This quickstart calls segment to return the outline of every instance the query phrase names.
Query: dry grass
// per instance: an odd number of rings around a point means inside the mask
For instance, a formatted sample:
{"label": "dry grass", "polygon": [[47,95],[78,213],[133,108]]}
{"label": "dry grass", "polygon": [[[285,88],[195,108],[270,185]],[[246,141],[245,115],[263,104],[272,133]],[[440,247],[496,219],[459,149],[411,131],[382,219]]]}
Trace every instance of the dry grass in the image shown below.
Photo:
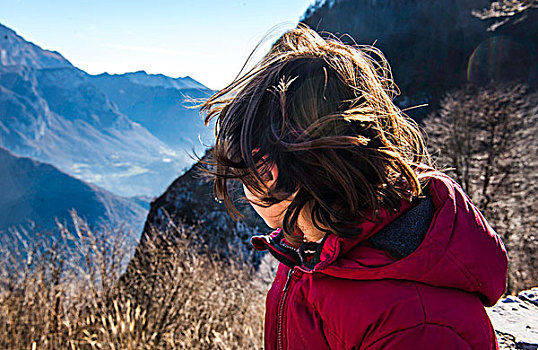
{"label": "dry grass", "polygon": [[4,242],[0,251],[0,348],[5,349],[204,349],[262,348],[262,340],[264,300],[267,286],[259,281],[252,270],[240,261],[224,261],[215,254],[204,250],[196,238],[196,232],[184,227],[172,227],[160,237],[175,237],[173,242],[160,240],[159,244],[147,243],[145,249],[151,252],[151,269],[146,268],[138,274],[136,280],[118,284],[118,279],[132,253],[126,244],[126,234],[120,230],[105,229],[97,232],[91,231],[74,213],[73,218],[76,229],[72,232],[60,226],[60,239],[52,240],[50,235],[43,235],[30,243],[13,234],[15,239]]}

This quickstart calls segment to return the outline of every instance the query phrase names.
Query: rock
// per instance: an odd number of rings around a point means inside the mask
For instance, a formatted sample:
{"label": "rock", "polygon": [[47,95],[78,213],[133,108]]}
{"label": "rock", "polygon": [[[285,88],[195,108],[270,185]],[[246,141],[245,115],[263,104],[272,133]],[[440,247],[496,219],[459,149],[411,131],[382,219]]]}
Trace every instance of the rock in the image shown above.
{"label": "rock", "polygon": [[530,290],[528,290],[520,292],[518,296],[521,299],[527,302],[533,303],[534,305],[538,306],[538,288],[533,288]]}
{"label": "rock", "polygon": [[538,288],[535,287],[530,290],[520,292],[518,296],[508,296],[498,301],[496,305],[486,310],[497,333],[500,349],[538,349]]}

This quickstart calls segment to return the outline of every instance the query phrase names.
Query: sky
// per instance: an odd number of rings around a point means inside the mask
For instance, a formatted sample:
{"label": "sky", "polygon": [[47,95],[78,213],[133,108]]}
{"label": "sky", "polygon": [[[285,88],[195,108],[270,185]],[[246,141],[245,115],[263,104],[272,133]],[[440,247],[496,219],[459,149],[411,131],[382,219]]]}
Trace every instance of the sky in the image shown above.
{"label": "sky", "polygon": [[125,0],[0,0],[0,23],[16,31],[18,35],[46,49],[58,51],[74,65],[90,74],[111,73],[122,73],[143,70],[152,74],[164,74],[175,78],[189,76],[212,89],[220,89],[232,81],[257,43],[269,33],[270,37],[260,49],[260,55],[266,51],[274,40],[287,29],[295,27],[312,0]]}

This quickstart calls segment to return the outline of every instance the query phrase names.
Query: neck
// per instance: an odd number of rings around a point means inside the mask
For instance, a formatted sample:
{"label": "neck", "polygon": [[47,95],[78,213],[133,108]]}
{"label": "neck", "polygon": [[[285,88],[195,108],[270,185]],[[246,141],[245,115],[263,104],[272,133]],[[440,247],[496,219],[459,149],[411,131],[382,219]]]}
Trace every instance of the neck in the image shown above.
{"label": "neck", "polygon": [[305,206],[301,211],[297,221],[296,227],[296,231],[292,234],[284,232],[286,240],[289,244],[297,248],[304,242],[318,242],[326,235],[326,231],[323,231],[319,229],[312,223],[311,218],[310,210]]}
{"label": "neck", "polygon": [[304,241],[309,242],[316,242],[322,239],[326,234],[326,232],[322,231],[315,227],[313,223],[310,221],[306,221],[300,222],[303,220],[299,220],[298,223],[298,227],[300,230],[302,234],[303,238]]}

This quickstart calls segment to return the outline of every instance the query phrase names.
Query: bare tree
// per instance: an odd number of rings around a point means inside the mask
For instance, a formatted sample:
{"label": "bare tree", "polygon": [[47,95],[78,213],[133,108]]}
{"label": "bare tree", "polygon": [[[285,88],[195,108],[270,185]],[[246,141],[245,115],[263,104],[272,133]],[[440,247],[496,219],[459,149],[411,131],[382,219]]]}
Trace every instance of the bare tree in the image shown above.
{"label": "bare tree", "polygon": [[538,173],[537,164],[538,144],[537,140],[538,126],[538,95],[528,93],[523,85],[506,85],[486,88],[480,88],[469,86],[448,94],[442,101],[440,109],[424,121],[425,129],[429,136],[430,148],[437,157],[438,166],[450,169],[446,171],[458,181],[501,236],[507,247],[511,261],[509,269],[509,292],[515,292],[522,289],[534,286],[538,280],[538,240],[536,236],[538,208]]}

